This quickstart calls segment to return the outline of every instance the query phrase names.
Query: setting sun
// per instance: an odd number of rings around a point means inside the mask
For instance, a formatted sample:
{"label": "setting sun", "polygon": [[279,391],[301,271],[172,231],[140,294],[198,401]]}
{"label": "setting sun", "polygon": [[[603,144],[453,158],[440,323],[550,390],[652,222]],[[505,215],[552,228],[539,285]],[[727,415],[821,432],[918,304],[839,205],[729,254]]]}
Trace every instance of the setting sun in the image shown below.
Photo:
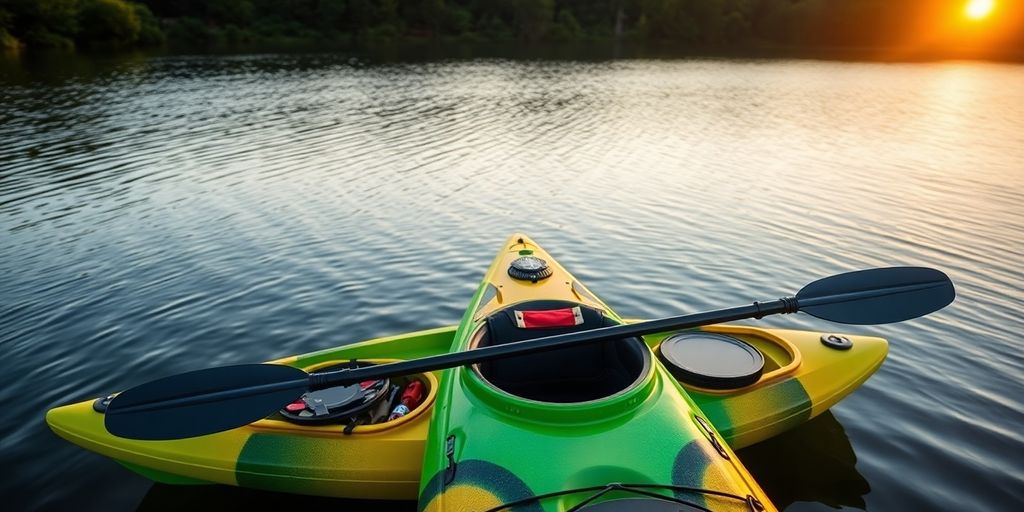
{"label": "setting sun", "polygon": [[993,11],[995,2],[992,0],[970,0],[965,7],[965,13],[970,19],[979,20],[985,18]]}

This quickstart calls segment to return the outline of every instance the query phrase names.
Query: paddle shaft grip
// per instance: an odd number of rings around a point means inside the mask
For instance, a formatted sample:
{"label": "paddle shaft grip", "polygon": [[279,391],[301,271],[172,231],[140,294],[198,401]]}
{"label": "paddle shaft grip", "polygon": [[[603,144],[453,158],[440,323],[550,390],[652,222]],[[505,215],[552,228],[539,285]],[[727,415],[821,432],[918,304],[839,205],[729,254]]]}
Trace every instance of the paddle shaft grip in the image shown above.
{"label": "paddle shaft grip", "polygon": [[529,354],[576,345],[640,336],[662,332],[692,328],[706,325],[794,312],[800,307],[795,297],[787,297],[767,302],[755,302],[750,305],[672,317],[630,324],[626,324],[521,341],[460,352],[444,354],[415,360],[392,363],[357,369],[335,371],[310,375],[309,386],[313,390],[342,385],[346,385],[364,381],[440,370],[504,358]]}

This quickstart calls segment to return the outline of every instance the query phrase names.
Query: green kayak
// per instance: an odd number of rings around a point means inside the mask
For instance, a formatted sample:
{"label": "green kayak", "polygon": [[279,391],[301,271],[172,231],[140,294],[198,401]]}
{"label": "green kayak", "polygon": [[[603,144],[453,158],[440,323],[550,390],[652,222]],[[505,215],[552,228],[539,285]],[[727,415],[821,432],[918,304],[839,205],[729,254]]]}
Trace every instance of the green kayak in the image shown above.
{"label": "green kayak", "polygon": [[[590,510],[743,510],[773,510],[769,500],[685,390],[641,339],[633,338],[569,347],[443,371],[426,445],[419,498],[422,511],[479,511],[486,510],[561,511],[583,506]],[[621,323],[621,319],[525,235],[515,235],[506,242],[484,278],[457,331],[450,350],[454,352]]]}

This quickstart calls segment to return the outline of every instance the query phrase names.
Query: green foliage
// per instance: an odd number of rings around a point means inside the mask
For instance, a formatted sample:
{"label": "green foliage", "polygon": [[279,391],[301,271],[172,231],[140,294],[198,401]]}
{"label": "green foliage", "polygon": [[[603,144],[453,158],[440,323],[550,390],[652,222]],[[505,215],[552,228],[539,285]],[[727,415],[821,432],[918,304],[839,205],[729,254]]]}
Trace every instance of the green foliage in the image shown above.
{"label": "green foliage", "polygon": [[37,24],[56,35],[71,37],[77,32],[78,27],[76,17],[79,6],[78,0],[21,0],[12,2],[12,6],[25,3],[36,6],[30,12]]}
{"label": "green foliage", "polygon": [[164,37],[159,22],[145,5],[123,0],[0,0],[0,44],[5,46],[24,42],[27,46],[70,49],[75,47],[75,41],[89,45],[97,44],[122,46],[162,44]]}
{"label": "green foliage", "polygon": [[418,0],[418,4],[419,16],[421,23],[435,35],[440,32],[442,19],[444,18],[446,11],[446,7],[443,0]]}
{"label": "green foliage", "polygon": [[14,17],[12,13],[4,8],[0,7],[0,51],[10,51],[20,49],[21,43],[18,39],[11,34],[8,30],[13,24]]}
{"label": "green foliage", "polygon": [[649,39],[661,41],[696,41],[700,33],[694,14],[689,8],[690,4],[684,0],[643,0],[641,5],[646,21],[645,33]]}
{"label": "green foliage", "polygon": [[77,22],[78,0],[4,0],[3,9],[8,15],[7,28],[10,36],[20,40],[31,46],[55,48],[73,48],[74,44],[72,39],[78,30]]}
{"label": "green foliage", "polygon": [[[581,36],[586,32],[610,32],[614,27],[618,10],[626,7],[627,2],[620,0],[562,0],[557,2],[558,16],[562,16],[564,12],[572,17],[582,29]],[[556,19],[559,24],[563,24],[562,20]]]}
{"label": "green foliage", "polygon": [[554,0],[517,0],[514,19],[518,34],[523,39],[529,41],[537,41],[543,38],[547,33],[552,21],[554,12]]}
{"label": "green foliage", "polygon": [[189,17],[180,17],[168,22],[166,26],[166,33],[168,40],[185,42],[196,45],[208,45],[218,40],[218,34],[216,34],[200,19]]}
{"label": "green foliage", "polygon": [[82,0],[78,15],[78,20],[80,29],[77,35],[79,40],[91,44],[101,44],[128,45],[136,42],[140,34],[142,25],[137,13],[133,6],[121,0]]}
{"label": "green foliage", "polygon": [[381,6],[372,0],[349,0],[347,22],[344,27],[357,35],[369,28],[379,24],[383,17],[380,8]]}
{"label": "green foliage", "polygon": [[401,35],[396,26],[386,23],[374,27],[365,32],[363,39],[364,42],[377,43],[391,43],[398,39]]}
{"label": "green foliage", "polygon": [[511,29],[501,17],[496,15],[490,15],[485,17],[479,22],[478,29],[479,33],[487,34],[491,39],[499,41],[506,41],[512,39],[514,35]]}
{"label": "green foliage", "polygon": [[0,51],[7,51],[16,50],[21,47],[21,42],[9,33],[6,28],[0,27]]}
{"label": "green foliage", "polygon": [[468,10],[453,4],[447,4],[442,17],[441,27],[441,31],[447,34],[457,35],[461,35],[469,31],[472,26],[472,15]]}
{"label": "green foliage", "polygon": [[750,20],[745,17],[742,13],[734,11],[726,14],[723,20],[720,36],[720,41],[730,43],[736,42],[742,38],[749,32],[751,27]]}
{"label": "green foliage", "polygon": [[133,4],[132,6],[136,15],[140,21],[140,29],[137,40],[138,44],[142,46],[158,46],[163,45],[166,41],[165,35],[161,29],[159,22],[155,16],[146,5],[140,4]]}
{"label": "green foliage", "polygon": [[581,39],[584,34],[583,29],[571,11],[564,9],[557,14],[555,25],[554,25],[549,36],[552,40],[561,41],[568,41]]}
{"label": "green foliage", "polygon": [[752,33],[753,23],[757,7],[762,4],[757,0],[727,0],[722,7],[722,17],[720,37],[720,41],[726,43],[735,43],[747,37]]}
{"label": "green foliage", "polygon": [[344,26],[347,6],[346,0],[321,0],[318,6],[317,27],[326,32],[337,32],[342,30]]}
{"label": "green foliage", "polygon": [[[665,42],[680,47],[721,47],[751,43],[818,47],[899,45],[924,21],[933,20],[936,12],[959,13],[965,0],[409,0],[0,0],[0,46],[72,47],[74,43],[126,45],[159,45],[167,41],[178,44],[201,45],[268,43],[283,41],[356,41],[368,43],[432,38],[466,41],[576,41],[624,37],[639,41]],[[1005,15],[1022,18],[1005,26],[1016,27],[1006,41],[1024,48],[1024,9],[1012,9],[1008,0]]]}
{"label": "green foliage", "polygon": [[14,19],[14,15],[8,10],[0,6],[0,28],[5,30],[11,28],[13,24]]}
{"label": "green foliage", "polygon": [[208,19],[218,24],[244,26],[250,24],[253,18],[254,8],[252,3],[248,0],[207,0],[206,11]]}

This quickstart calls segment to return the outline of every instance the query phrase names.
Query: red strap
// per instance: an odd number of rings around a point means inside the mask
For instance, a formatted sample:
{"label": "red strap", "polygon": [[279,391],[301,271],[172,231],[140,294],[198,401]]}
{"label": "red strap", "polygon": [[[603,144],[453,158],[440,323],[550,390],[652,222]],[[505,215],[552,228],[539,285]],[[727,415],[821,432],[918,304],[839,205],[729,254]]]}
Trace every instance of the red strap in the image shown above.
{"label": "red strap", "polygon": [[583,324],[583,319],[581,309],[577,307],[553,310],[537,311],[523,311],[515,310],[514,313],[518,327],[527,329],[536,328],[567,327]]}

